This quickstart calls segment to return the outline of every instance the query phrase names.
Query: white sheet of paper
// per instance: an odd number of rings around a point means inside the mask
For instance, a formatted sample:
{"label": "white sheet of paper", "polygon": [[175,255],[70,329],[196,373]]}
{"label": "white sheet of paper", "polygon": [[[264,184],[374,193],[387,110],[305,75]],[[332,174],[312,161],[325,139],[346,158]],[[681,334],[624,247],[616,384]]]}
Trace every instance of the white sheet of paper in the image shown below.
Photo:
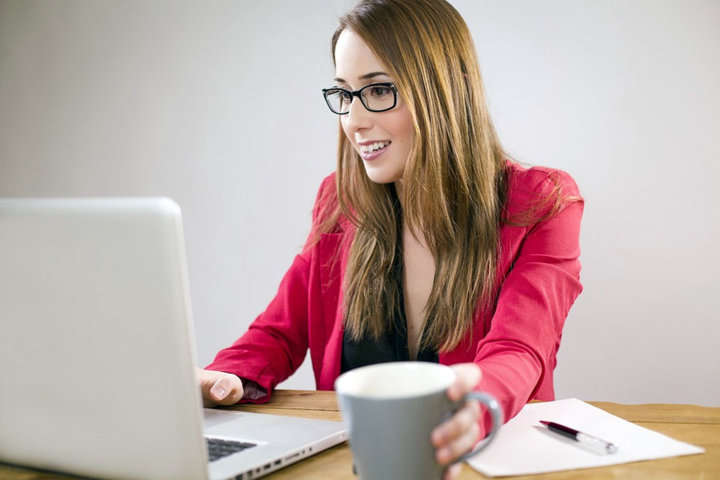
{"label": "white sheet of paper", "polygon": [[[627,421],[577,399],[566,399],[550,402],[527,404],[520,413],[501,428],[492,444],[467,462],[474,468],[487,476],[500,476],[523,475],[602,466],[675,456],[703,453],[704,449],[671,438]],[[583,448],[576,442],[553,433],[540,426],[539,420],[553,421],[595,436],[615,444],[619,450],[613,454],[599,454]]]}

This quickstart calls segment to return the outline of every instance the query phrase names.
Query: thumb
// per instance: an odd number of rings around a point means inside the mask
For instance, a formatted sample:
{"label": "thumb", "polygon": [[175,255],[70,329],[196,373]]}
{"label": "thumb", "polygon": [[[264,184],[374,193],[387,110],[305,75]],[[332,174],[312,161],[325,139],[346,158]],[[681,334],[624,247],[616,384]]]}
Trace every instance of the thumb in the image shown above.
{"label": "thumb", "polygon": [[241,380],[237,377],[234,377],[230,375],[222,375],[221,377],[217,378],[210,389],[210,396],[212,400],[222,405],[230,405],[238,402],[243,397],[243,389]]}

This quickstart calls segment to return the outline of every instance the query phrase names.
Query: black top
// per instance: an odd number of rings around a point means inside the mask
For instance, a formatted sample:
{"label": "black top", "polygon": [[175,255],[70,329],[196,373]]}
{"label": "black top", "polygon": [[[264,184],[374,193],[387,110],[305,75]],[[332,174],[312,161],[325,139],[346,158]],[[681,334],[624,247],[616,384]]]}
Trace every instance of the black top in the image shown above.
{"label": "black top", "polygon": [[[410,360],[407,335],[407,324],[405,316],[402,288],[400,288],[400,307],[396,314],[398,321],[392,323],[397,326],[389,328],[385,335],[376,341],[370,338],[364,338],[357,342],[352,341],[346,329],[343,340],[341,368],[341,373],[363,366],[379,363]],[[438,363],[438,357],[437,352],[431,349],[423,349],[418,352],[416,360],[429,362]],[[400,281],[401,275],[398,275],[400,269],[395,269],[396,275],[396,281]]]}
{"label": "black top", "polygon": [[[402,260],[403,256],[401,241],[396,241],[396,253],[391,271],[392,280],[399,286],[399,305],[395,312],[387,312],[388,318],[392,320],[386,333],[377,341],[370,338],[363,338],[356,342],[351,339],[346,329],[344,332],[341,362],[341,373],[356,368],[372,364],[399,361],[410,361],[407,334],[407,323],[404,308],[404,298],[402,286],[403,270]],[[416,360],[429,362],[438,363],[438,353],[432,349],[423,349],[418,351]],[[393,189],[394,207],[397,214],[396,218],[398,231],[402,231],[402,213],[396,193]]]}
{"label": "black top", "polygon": [[[388,333],[377,342],[366,338],[362,339],[358,342],[353,342],[346,331],[344,335],[341,366],[341,373],[363,366],[379,363],[409,360],[409,352],[407,342],[407,332],[405,323],[401,331]],[[430,349],[419,350],[416,360],[437,363],[438,359],[437,352]]]}

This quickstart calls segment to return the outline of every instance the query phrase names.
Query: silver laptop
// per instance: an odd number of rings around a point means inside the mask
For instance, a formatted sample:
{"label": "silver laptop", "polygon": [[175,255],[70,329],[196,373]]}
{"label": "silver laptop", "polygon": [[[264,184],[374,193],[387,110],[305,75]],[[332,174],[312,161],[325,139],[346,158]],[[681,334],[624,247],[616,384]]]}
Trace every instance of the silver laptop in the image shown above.
{"label": "silver laptop", "polygon": [[[0,201],[0,445],[0,462],[103,478],[126,479],[254,479],[347,439],[342,423],[203,408],[195,377],[195,358],[190,301],[180,209],[169,199],[4,199]],[[208,461],[208,442],[212,442],[212,458]]]}

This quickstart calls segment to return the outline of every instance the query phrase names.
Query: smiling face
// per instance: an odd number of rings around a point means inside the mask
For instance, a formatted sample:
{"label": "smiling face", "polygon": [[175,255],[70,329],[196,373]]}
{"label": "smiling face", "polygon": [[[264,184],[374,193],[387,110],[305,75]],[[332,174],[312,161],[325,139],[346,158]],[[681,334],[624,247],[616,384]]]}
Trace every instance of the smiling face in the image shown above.
{"label": "smiling face", "polygon": [[[340,117],[343,130],[352,146],[362,159],[368,176],[374,183],[391,183],[401,179],[414,139],[413,121],[409,109],[398,93],[397,105],[392,109],[382,112],[370,112],[362,104],[359,98],[354,97],[350,106],[349,113]],[[335,49],[336,75],[335,81],[338,86],[353,91],[373,83],[395,81],[387,73],[387,69],[371,50],[361,37],[351,30],[345,28],[338,38]],[[370,89],[369,96],[383,93],[382,89],[375,92]]]}

